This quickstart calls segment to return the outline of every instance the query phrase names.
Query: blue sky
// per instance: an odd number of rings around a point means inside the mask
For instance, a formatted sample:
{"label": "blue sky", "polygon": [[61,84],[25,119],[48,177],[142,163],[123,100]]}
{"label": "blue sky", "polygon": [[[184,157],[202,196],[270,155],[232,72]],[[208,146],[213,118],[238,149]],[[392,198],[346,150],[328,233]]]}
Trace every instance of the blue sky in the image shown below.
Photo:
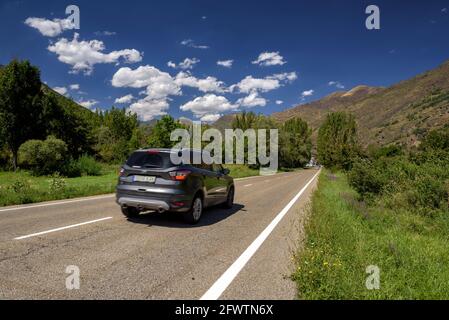
{"label": "blue sky", "polygon": [[[27,59],[40,68],[43,81],[87,107],[107,109],[114,105],[129,108],[146,121],[164,114],[212,121],[225,113],[247,110],[268,114],[320,98],[339,89],[348,90],[357,85],[387,86],[437,66],[449,58],[449,1],[354,1],[350,0],[330,1],[142,1],[0,1],[0,64],[7,64],[12,58]],[[379,6],[381,13],[381,30],[367,30],[365,26],[365,9],[370,3]],[[80,8],[80,30],[73,30],[66,20],[65,8],[73,3]]]}

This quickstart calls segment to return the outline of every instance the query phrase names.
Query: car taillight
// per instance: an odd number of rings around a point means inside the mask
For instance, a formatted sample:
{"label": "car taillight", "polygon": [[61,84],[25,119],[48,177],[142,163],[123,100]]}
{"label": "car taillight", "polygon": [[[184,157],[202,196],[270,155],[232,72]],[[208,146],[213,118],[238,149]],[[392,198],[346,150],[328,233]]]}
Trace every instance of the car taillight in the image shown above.
{"label": "car taillight", "polygon": [[169,173],[172,180],[177,181],[182,181],[186,180],[188,176],[191,172],[192,171],[186,170],[180,170],[178,171],[173,171]]}
{"label": "car taillight", "polygon": [[124,167],[123,169],[122,167],[119,172],[119,177],[122,177],[124,175],[125,171]]}

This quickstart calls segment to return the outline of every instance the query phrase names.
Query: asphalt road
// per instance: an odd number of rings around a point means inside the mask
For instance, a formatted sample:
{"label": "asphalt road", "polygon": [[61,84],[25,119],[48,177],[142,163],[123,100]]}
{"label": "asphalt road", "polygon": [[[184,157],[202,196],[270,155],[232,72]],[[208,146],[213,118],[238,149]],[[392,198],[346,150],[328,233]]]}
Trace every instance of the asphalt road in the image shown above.
{"label": "asphalt road", "polygon": [[[24,206],[0,208],[0,299],[201,299],[294,299],[296,292],[295,284],[288,278],[293,269],[292,256],[302,236],[303,211],[317,179],[310,181],[317,174],[317,170],[305,170],[300,172],[284,173],[268,177],[261,176],[236,181],[236,203],[233,209],[210,208],[206,210],[200,224],[194,226],[186,225],[179,216],[150,213],[129,221],[122,215],[112,195]],[[80,267],[80,288],[75,291],[66,289],[67,265]]]}

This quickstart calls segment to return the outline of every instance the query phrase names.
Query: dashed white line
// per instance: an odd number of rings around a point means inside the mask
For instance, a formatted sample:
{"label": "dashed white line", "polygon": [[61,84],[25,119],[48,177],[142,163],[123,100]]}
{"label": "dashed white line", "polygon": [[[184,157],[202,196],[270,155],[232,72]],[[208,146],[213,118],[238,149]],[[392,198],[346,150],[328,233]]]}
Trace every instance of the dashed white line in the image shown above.
{"label": "dashed white line", "polygon": [[96,196],[77,199],[63,201],[43,203],[35,205],[22,206],[12,207],[13,208],[0,209],[0,212],[12,211],[17,210],[29,209],[41,207],[52,206],[64,204],[76,203],[77,202],[90,201],[108,198],[114,197],[116,195],[114,194],[107,194],[109,195]]}
{"label": "dashed white line", "polygon": [[319,170],[299,192],[282,210],[266,228],[241,255],[223,274],[199,300],[217,300],[227,288],[256,252],[286,214],[320,173]]}
{"label": "dashed white line", "polygon": [[76,224],[58,228],[53,229],[36,233],[18,237],[14,238],[14,240],[20,240],[29,238],[54,232],[65,230],[67,229],[81,226],[98,222],[106,220],[112,219],[112,217],[107,217],[99,219]]}

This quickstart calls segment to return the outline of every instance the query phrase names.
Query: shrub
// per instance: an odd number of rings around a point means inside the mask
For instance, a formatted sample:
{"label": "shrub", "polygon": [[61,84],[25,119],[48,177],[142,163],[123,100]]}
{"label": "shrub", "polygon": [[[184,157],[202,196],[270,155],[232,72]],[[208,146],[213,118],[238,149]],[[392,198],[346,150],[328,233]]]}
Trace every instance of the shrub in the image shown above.
{"label": "shrub", "polygon": [[101,175],[101,166],[93,157],[86,155],[82,155],[77,161],[78,168],[82,175],[94,176],[98,176]]}
{"label": "shrub", "polygon": [[349,184],[364,198],[380,194],[385,183],[384,178],[381,173],[378,169],[373,163],[368,160],[359,160],[353,164],[353,169],[348,173]]}
{"label": "shrub", "polygon": [[62,177],[61,177],[59,173],[56,173],[52,175],[50,182],[50,191],[54,194],[64,193],[66,188],[66,180]]}
{"label": "shrub", "polygon": [[67,146],[65,142],[50,136],[45,141],[39,140],[30,140],[21,145],[19,149],[19,163],[32,171],[33,174],[38,175],[43,175],[50,174],[61,171],[67,159]]}

